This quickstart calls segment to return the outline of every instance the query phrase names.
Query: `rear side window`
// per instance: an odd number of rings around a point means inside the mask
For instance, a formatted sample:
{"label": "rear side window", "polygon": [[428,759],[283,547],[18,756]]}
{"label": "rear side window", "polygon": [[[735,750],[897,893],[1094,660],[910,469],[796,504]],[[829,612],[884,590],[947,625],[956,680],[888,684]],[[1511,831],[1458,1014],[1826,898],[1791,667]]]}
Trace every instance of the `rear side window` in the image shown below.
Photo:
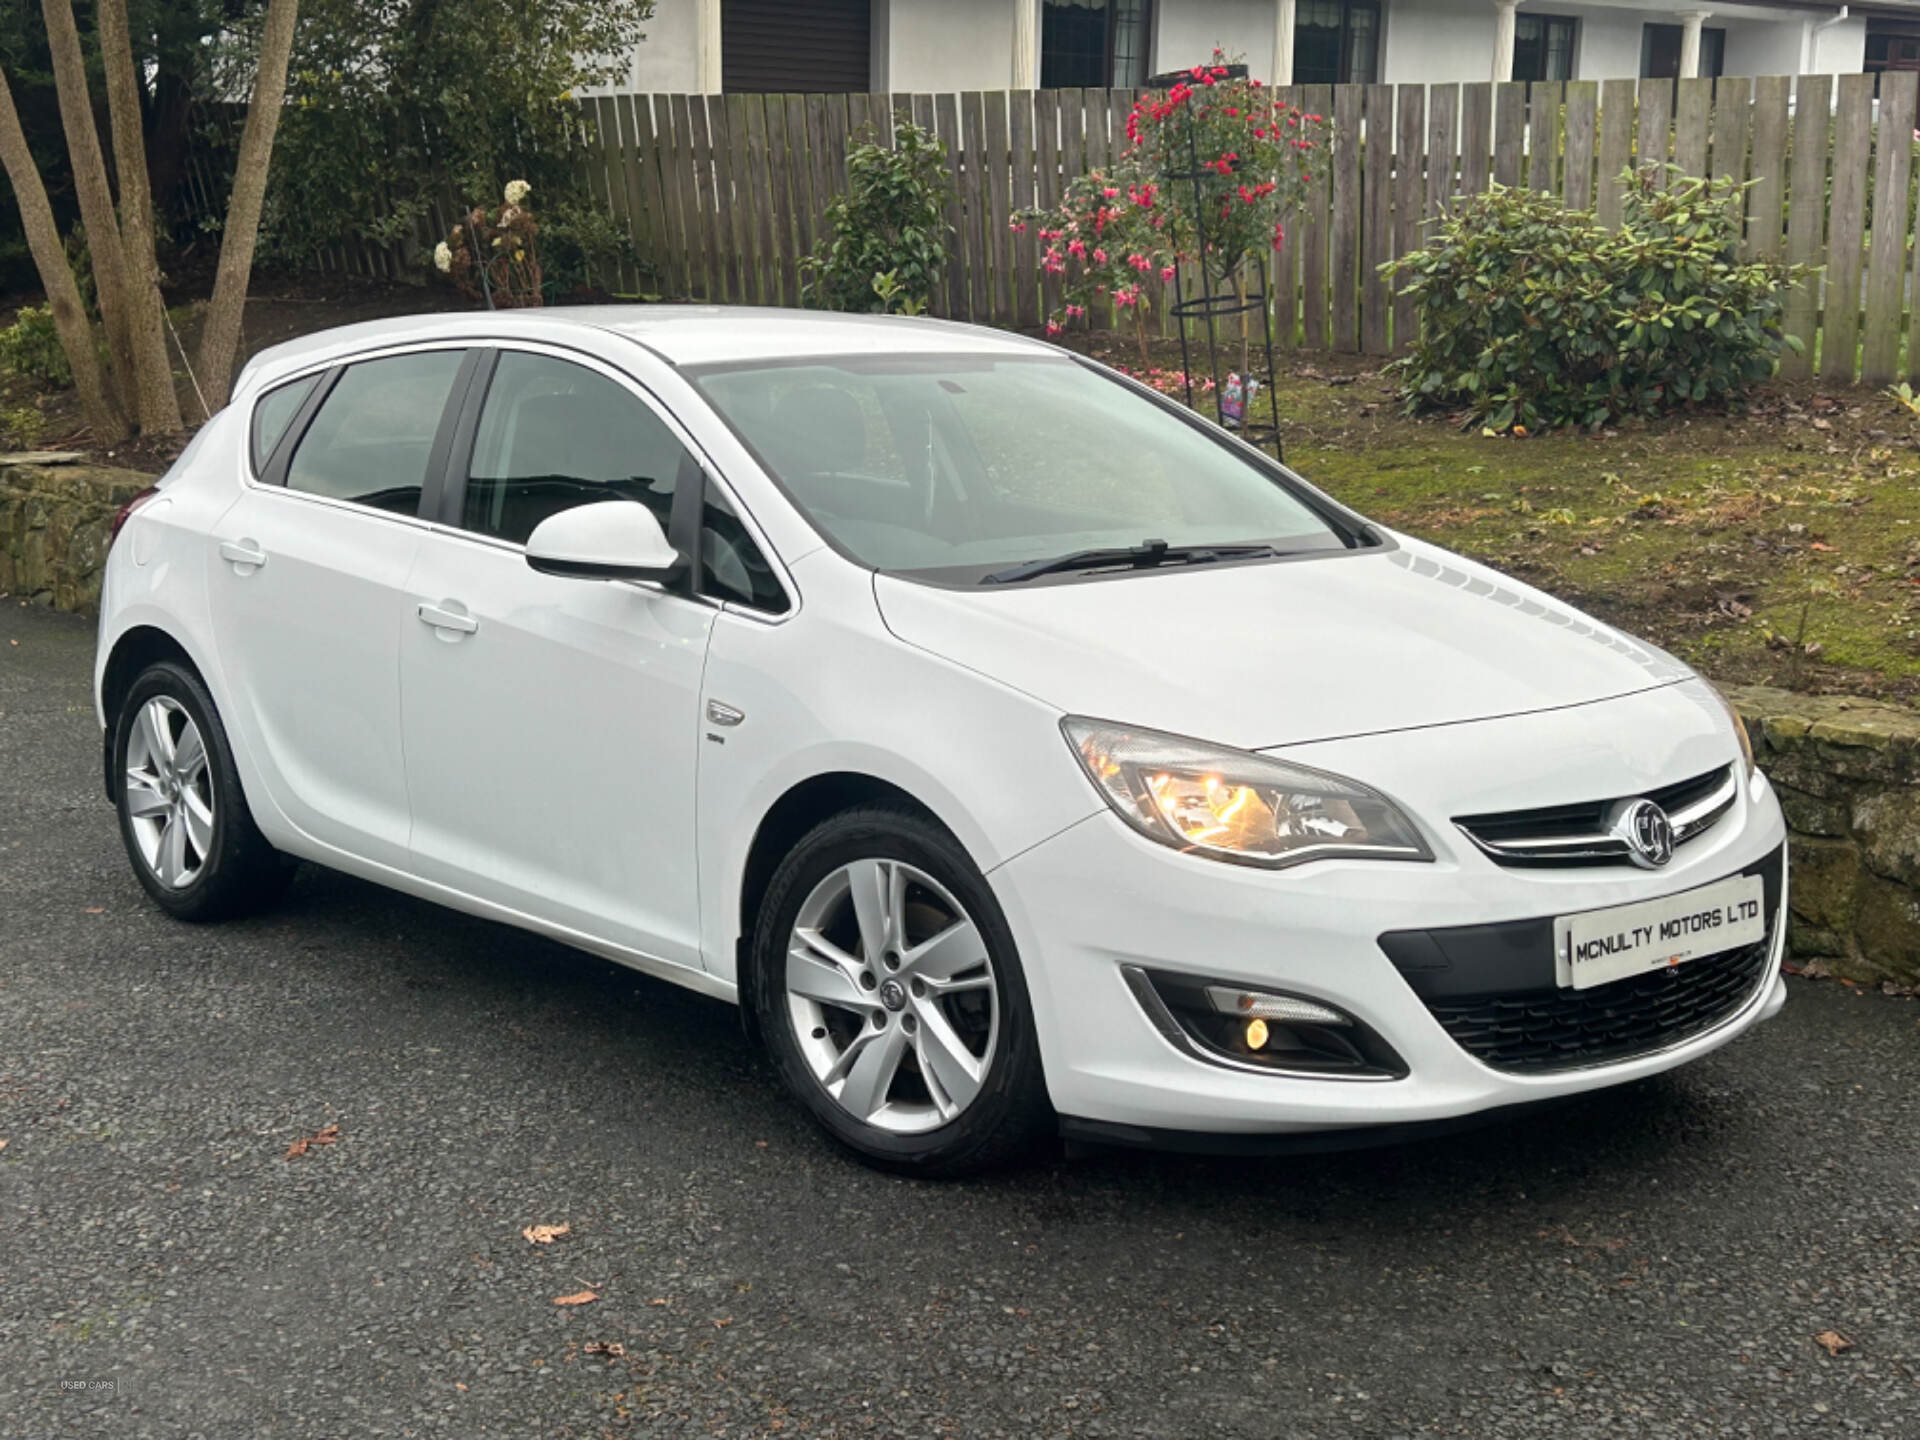
{"label": "rear side window", "polygon": [[702,593],[716,599],[732,601],[774,614],[784,614],[790,606],[787,597],[765,557],[725,497],[710,481],[705,488],[700,542],[701,558],[700,582]]}
{"label": "rear side window", "polygon": [[676,485],[682,472],[697,473],[690,455],[652,409],[623,387],[587,367],[539,354],[509,351],[500,355],[481,413],[462,503],[461,528],[523,545],[540,521],[570,508],[603,501],[626,500],[648,505],[665,531]]}
{"label": "rear side window", "polygon": [[251,445],[255,474],[263,474],[275,449],[295,415],[320,378],[317,374],[280,386],[266,393],[256,405],[253,413]]}
{"label": "rear side window", "polygon": [[440,350],[367,361],[348,367],[318,410],[291,458],[286,481],[289,489],[345,500],[398,514],[416,515],[438,427],[466,352],[459,350]]}

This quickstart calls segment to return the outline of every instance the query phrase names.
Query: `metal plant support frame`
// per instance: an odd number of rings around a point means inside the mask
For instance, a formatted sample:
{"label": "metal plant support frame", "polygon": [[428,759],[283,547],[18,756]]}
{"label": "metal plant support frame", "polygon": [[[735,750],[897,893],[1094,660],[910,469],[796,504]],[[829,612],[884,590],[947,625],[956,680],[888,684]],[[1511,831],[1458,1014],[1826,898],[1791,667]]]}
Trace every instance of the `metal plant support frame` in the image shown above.
{"label": "metal plant support frame", "polygon": [[[1277,459],[1284,460],[1274,377],[1272,325],[1264,276],[1256,280],[1244,298],[1237,291],[1209,291],[1209,245],[1202,186],[1207,174],[1199,162],[1196,127],[1188,124],[1189,169],[1165,171],[1163,178],[1170,184],[1182,181],[1190,183],[1198,253],[1196,261],[1200,294],[1173,302],[1168,308],[1178,323],[1186,404],[1193,409],[1193,374],[1189,322],[1197,318],[1204,320],[1210,376],[1212,380],[1217,422],[1224,428],[1236,428],[1241,437],[1258,447],[1270,442]],[[1236,315],[1246,315],[1258,311],[1262,325],[1262,352],[1265,364],[1264,385],[1271,420],[1256,424],[1252,419],[1253,404],[1244,394],[1248,376],[1242,371],[1242,409],[1237,427],[1228,427],[1224,408],[1226,396],[1219,361],[1219,320]],[[1177,74],[1151,77],[1149,85],[1162,89],[1184,78]],[[1183,293],[1181,266],[1175,257],[1174,295]]]}

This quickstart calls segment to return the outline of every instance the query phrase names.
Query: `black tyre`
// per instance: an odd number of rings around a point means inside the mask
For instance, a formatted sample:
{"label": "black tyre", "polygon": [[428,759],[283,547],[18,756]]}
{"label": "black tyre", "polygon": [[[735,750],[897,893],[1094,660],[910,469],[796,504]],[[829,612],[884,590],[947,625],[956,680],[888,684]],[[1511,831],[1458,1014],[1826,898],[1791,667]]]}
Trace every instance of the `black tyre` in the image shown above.
{"label": "black tyre", "polygon": [[1012,935],[986,881],[953,836],[911,808],[875,805],[835,815],[805,835],[777,868],[755,923],[752,994],[759,1030],[786,1086],[833,1138],[871,1164],[902,1173],[944,1178],[986,1170],[1026,1155],[1052,1127],[1030,1001]]}
{"label": "black tyre", "polygon": [[261,908],[282,895],[296,865],[271,847],[252,820],[219,715],[198,676],[179,662],[162,661],[143,671],[129,688],[114,723],[115,794],[122,837],[137,876],[153,900],[177,918],[194,922],[224,918]]}

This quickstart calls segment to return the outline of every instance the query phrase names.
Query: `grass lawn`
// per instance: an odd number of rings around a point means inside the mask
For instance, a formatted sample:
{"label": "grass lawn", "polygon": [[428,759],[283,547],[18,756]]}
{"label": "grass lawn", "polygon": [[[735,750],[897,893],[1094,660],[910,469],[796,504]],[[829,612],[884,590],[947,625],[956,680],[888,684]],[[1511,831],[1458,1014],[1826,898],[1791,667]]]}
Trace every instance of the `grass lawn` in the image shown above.
{"label": "grass lawn", "polygon": [[[1276,357],[1287,459],[1292,467],[1348,504],[1381,522],[1477,558],[1661,644],[1718,679],[1910,700],[1920,695],[1920,422],[1882,392],[1785,381],[1763,388],[1744,414],[1684,414],[1604,432],[1492,438],[1443,418],[1407,419],[1377,361],[1304,355]],[[1138,351],[1114,337],[1095,336],[1090,349],[1104,359],[1139,369]],[[1178,346],[1156,347],[1155,363],[1177,369]]]}

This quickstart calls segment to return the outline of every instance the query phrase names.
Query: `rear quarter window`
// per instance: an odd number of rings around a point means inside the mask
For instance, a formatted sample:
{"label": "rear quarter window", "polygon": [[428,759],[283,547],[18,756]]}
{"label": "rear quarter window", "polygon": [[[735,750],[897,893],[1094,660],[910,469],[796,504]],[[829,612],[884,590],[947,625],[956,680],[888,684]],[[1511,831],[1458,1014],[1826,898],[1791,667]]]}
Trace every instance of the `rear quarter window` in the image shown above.
{"label": "rear quarter window", "polygon": [[254,472],[257,476],[264,473],[276,447],[320,376],[316,374],[287,383],[265,393],[255,405],[252,418],[251,449]]}

